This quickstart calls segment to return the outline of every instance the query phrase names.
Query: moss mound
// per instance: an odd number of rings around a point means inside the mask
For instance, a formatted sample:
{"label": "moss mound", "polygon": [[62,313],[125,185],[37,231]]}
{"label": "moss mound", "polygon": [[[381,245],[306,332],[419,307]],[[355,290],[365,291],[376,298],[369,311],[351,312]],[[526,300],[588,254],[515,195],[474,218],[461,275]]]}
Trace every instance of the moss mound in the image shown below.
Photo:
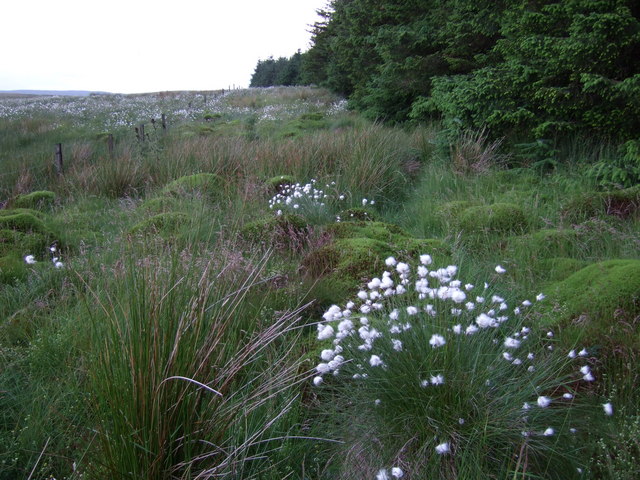
{"label": "moss mound", "polygon": [[637,215],[640,210],[640,185],[630,188],[605,192],[592,192],[580,195],[569,200],[562,208],[562,217],[574,222],[598,216],[609,215],[624,218]]}
{"label": "moss mound", "polygon": [[277,193],[282,193],[285,187],[289,185],[295,185],[296,182],[293,176],[287,175],[281,175],[279,176],[275,176],[265,181],[265,184],[268,188],[270,193],[276,194]]}
{"label": "moss mound", "polygon": [[306,220],[302,217],[298,215],[288,214],[277,216],[270,216],[253,221],[248,223],[241,229],[240,234],[243,239],[250,242],[268,245],[274,245],[278,248],[289,248],[302,246],[306,243],[309,230]]}
{"label": "moss mound", "polygon": [[370,221],[347,221],[333,224],[326,228],[328,232],[337,238],[356,238],[360,237],[374,239],[386,242],[396,242],[411,236],[400,227],[396,225],[382,222]]}
{"label": "moss mound", "polygon": [[496,203],[489,205],[475,206],[464,209],[460,214],[458,218],[458,225],[463,232],[472,233],[490,233],[494,232],[507,233],[523,232],[527,229],[528,223],[525,213],[519,206],[509,203]]}
{"label": "moss mound", "polygon": [[0,229],[6,229],[18,231],[26,233],[38,233],[46,235],[50,233],[42,220],[35,215],[29,212],[18,212],[14,210],[0,216]]}
{"label": "moss mound", "polygon": [[445,221],[450,221],[457,218],[463,211],[469,208],[477,205],[472,202],[464,200],[459,200],[455,201],[447,202],[438,206],[435,212],[436,216],[441,219]]}
{"label": "moss mound", "polygon": [[176,198],[172,196],[161,196],[159,197],[154,197],[145,201],[140,205],[140,209],[150,213],[162,213],[174,211],[179,210],[180,206],[180,201]]}
{"label": "moss mound", "polygon": [[28,272],[27,264],[22,259],[9,255],[7,256],[0,257],[0,285],[7,284],[14,284],[17,282],[25,280]]}
{"label": "moss mound", "polygon": [[565,331],[565,341],[571,342],[580,336],[582,342],[589,342],[615,348],[622,345],[640,348],[640,339],[638,320],[640,313],[640,260],[609,260],[587,266],[549,288],[548,309],[543,317],[543,322],[552,327],[559,327]]}
{"label": "moss mound", "polygon": [[211,198],[215,198],[222,187],[223,183],[219,176],[209,173],[200,173],[181,177],[171,182],[163,188],[162,193],[166,195],[170,195],[179,197],[191,195],[202,195]]}
{"label": "moss mound", "polygon": [[56,193],[49,191],[35,191],[28,194],[19,195],[14,199],[12,203],[15,208],[23,208],[39,210],[45,209],[51,207],[54,203],[56,199]]}
{"label": "moss mound", "polygon": [[6,229],[0,229],[0,256],[12,254],[22,257],[32,254],[38,255],[45,251],[51,242],[51,237],[38,233],[26,233],[14,230]]}
{"label": "moss mound", "polygon": [[551,282],[558,282],[565,279],[574,273],[582,269],[588,265],[588,262],[582,261],[574,258],[560,257],[554,257],[550,258],[546,258],[541,260],[534,265],[534,269],[539,276]]}
{"label": "moss mound", "polygon": [[364,208],[356,207],[341,211],[337,216],[343,221],[378,221],[378,216],[372,211]]}
{"label": "moss mound", "polygon": [[180,212],[167,212],[155,215],[138,223],[131,228],[130,233],[133,234],[160,234],[165,235],[174,233],[182,226],[189,222],[189,216]]}

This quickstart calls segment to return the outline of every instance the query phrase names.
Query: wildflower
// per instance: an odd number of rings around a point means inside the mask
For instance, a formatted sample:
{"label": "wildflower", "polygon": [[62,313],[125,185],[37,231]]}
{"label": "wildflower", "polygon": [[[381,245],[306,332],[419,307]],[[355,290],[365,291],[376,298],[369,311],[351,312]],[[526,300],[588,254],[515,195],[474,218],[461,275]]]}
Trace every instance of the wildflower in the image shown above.
{"label": "wildflower", "polygon": [[362,205],[365,206],[367,205],[368,201],[366,198],[363,198],[362,201]]}
{"label": "wildflower", "polygon": [[540,293],[536,296],[536,300],[539,301],[543,300],[545,297],[546,296],[542,293]]}
{"label": "wildflower", "polygon": [[28,255],[24,257],[24,261],[28,264],[35,264],[36,262],[35,257],[32,255]]}
{"label": "wildflower", "polygon": [[571,350],[568,354],[568,358],[576,358],[577,354],[576,354],[575,350]]}
{"label": "wildflower", "polygon": [[479,330],[479,328],[472,324],[468,326],[465,331],[465,334],[470,335],[471,335],[475,333]]}
{"label": "wildflower", "polygon": [[400,274],[408,274],[410,269],[409,265],[405,263],[401,262],[399,263],[398,263],[396,267],[396,271]]}
{"label": "wildflower", "polygon": [[578,356],[583,356],[583,357],[588,355],[588,354],[587,350],[583,348],[583,349],[579,351],[581,352],[578,352]]}
{"label": "wildflower", "polygon": [[458,335],[462,333],[462,326],[459,324],[456,325],[452,327],[452,329],[453,332]]}
{"label": "wildflower", "polygon": [[376,475],[376,480],[389,480],[388,474],[386,469],[380,469]]}
{"label": "wildflower", "polygon": [[390,256],[385,260],[385,264],[388,266],[395,266],[397,263],[396,259],[392,256]]}
{"label": "wildflower", "polygon": [[391,339],[394,350],[398,351],[402,351],[403,347],[402,343],[400,340],[396,339]]}
{"label": "wildflower", "polygon": [[551,403],[551,399],[545,396],[539,396],[537,400],[537,404],[542,408],[544,408],[548,407]]}
{"label": "wildflower", "polygon": [[499,265],[498,264],[495,268],[495,270],[498,274],[502,274],[506,272],[506,269]]}
{"label": "wildflower", "polygon": [[403,470],[401,468],[397,467],[393,467],[391,470],[391,473],[393,477],[398,478],[402,478],[404,474]]}
{"label": "wildflower", "polygon": [[414,306],[409,306],[406,308],[407,314],[412,315],[414,315],[418,313],[418,309]]}
{"label": "wildflower", "polygon": [[431,256],[427,254],[422,254],[424,255],[420,255],[420,262],[424,265],[430,265],[432,262],[432,258]]}
{"label": "wildflower", "polygon": [[443,346],[446,342],[443,336],[442,336],[438,334],[433,334],[430,340],[429,339],[429,344],[434,348]]}
{"label": "wildflower", "polygon": [[450,446],[448,442],[444,442],[436,446],[435,449],[437,454],[442,455],[446,454],[450,452]]}
{"label": "wildflower", "polygon": [[334,330],[332,326],[328,325],[326,325],[319,330],[318,335],[318,340],[325,340],[331,338],[334,334]]}
{"label": "wildflower", "polygon": [[327,363],[319,363],[316,367],[316,371],[321,374],[329,373],[331,369]]}
{"label": "wildflower", "polygon": [[371,355],[369,362],[372,367],[382,366],[384,363],[381,358],[377,355]]}
{"label": "wildflower", "polygon": [[548,427],[544,432],[543,435],[546,436],[553,436],[555,432],[555,431],[552,427]]}
{"label": "wildflower", "polygon": [[504,359],[508,361],[512,361],[513,359],[512,355],[508,352],[503,352],[502,356],[503,356]]}
{"label": "wildflower", "polygon": [[580,372],[585,375],[588,375],[586,374],[590,373],[590,367],[587,365],[580,367]]}
{"label": "wildflower", "polygon": [[315,376],[313,380],[314,385],[317,386],[321,385],[323,382],[323,377],[321,376]]}
{"label": "wildflower", "polygon": [[595,380],[595,378],[591,372],[589,372],[583,376],[583,380],[588,381],[586,382],[591,382]]}
{"label": "wildflower", "polygon": [[322,351],[320,356],[323,361],[327,362],[332,361],[335,355],[335,351],[330,349],[326,349]]}
{"label": "wildflower", "polygon": [[517,348],[519,347],[521,342],[519,340],[509,337],[507,338],[506,338],[504,342],[504,346],[507,348]]}
{"label": "wildflower", "polygon": [[609,402],[604,404],[603,405],[604,411],[606,416],[612,416],[613,414],[613,407],[611,403]]}
{"label": "wildflower", "polygon": [[444,384],[444,377],[440,374],[438,374],[438,375],[430,377],[430,381],[432,385],[440,385]]}

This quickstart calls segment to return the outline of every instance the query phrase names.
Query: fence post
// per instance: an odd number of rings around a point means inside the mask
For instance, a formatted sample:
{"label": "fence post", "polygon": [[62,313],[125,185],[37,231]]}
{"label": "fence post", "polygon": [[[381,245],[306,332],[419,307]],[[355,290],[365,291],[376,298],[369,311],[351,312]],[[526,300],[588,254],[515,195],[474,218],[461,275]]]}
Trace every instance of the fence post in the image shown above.
{"label": "fence post", "polygon": [[54,164],[58,175],[62,176],[64,175],[63,162],[63,157],[62,146],[61,142],[56,144],[55,153],[55,164]]}
{"label": "fence post", "polygon": [[107,143],[109,156],[112,160],[114,157],[114,139],[113,134],[109,134],[107,138]]}
{"label": "fence post", "polygon": [[144,124],[140,124],[139,127],[139,135],[140,141],[144,142],[145,140],[145,128]]}
{"label": "fence post", "polygon": [[165,131],[166,131],[167,127],[166,122],[166,116],[163,112],[161,116],[162,130]]}

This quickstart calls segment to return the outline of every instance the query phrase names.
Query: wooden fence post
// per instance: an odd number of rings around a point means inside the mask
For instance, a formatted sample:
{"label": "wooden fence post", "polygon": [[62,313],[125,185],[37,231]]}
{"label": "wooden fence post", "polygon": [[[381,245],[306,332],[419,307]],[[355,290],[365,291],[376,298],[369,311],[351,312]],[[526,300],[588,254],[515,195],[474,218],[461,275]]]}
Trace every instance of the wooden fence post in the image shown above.
{"label": "wooden fence post", "polygon": [[145,140],[145,128],[144,124],[140,124],[139,127],[139,137],[140,141],[144,142]]}
{"label": "wooden fence post", "polygon": [[166,131],[167,127],[166,122],[166,116],[163,112],[161,116],[162,130],[165,131]]}
{"label": "wooden fence post", "polygon": [[64,176],[63,159],[62,145],[63,144],[60,143],[56,144],[55,155],[55,164],[54,164],[58,175],[62,176],[63,174]]}

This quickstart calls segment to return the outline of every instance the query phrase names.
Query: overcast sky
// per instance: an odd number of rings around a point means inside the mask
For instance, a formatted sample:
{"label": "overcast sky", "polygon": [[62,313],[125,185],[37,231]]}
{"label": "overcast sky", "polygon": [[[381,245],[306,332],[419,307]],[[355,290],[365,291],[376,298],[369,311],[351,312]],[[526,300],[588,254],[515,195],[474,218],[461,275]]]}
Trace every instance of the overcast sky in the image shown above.
{"label": "overcast sky", "polygon": [[138,0],[7,0],[0,8],[2,23],[0,30],[0,90],[30,89],[65,90],[85,90],[133,93],[172,90],[213,90],[232,86],[247,87],[258,60],[270,57],[290,56],[298,50],[307,51],[310,42],[309,26],[319,19],[315,11],[326,6],[328,0],[182,0],[176,1]]}

